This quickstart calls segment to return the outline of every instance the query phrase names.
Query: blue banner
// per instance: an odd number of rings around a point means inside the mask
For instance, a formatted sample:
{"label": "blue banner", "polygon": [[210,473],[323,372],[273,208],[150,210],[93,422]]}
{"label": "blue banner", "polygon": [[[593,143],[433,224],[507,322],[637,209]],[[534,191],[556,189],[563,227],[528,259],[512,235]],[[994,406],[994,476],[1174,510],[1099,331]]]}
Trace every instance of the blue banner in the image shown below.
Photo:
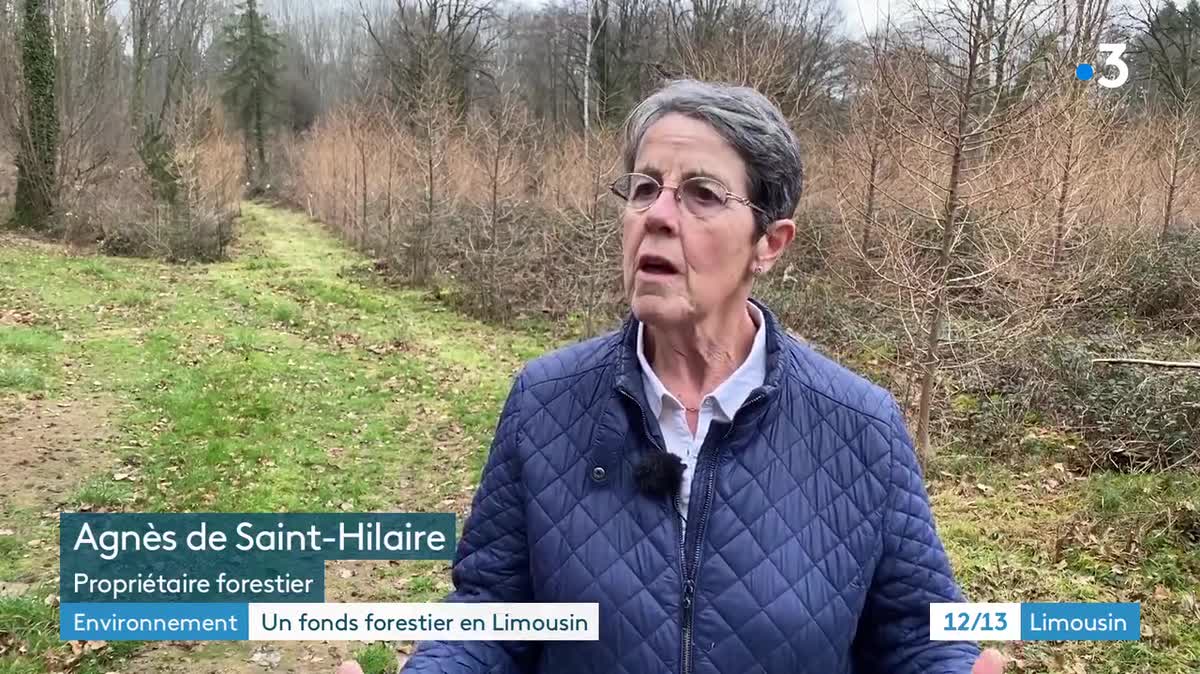
{"label": "blue banner", "polygon": [[1021,641],[1057,640],[1100,641],[1140,640],[1140,603],[1021,603]]}
{"label": "blue banner", "polygon": [[65,603],[60,606],[60,639],[67,640],[138,641],[143,640],[247,640],[249,632],[249,608],[247,604],[222,603]]}

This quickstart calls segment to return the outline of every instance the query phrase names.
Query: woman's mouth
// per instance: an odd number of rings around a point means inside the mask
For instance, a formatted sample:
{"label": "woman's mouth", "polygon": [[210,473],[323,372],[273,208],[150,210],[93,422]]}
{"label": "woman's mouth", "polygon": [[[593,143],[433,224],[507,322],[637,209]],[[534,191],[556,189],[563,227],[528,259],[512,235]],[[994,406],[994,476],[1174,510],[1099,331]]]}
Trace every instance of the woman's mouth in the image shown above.
{"label": "woman's mouth", "polygon": [[654,255],[643,255],[638,258],[637,267],[638,273],[653,277],[665,277],[679,274],[679,268],[669,260],[663,257]]}

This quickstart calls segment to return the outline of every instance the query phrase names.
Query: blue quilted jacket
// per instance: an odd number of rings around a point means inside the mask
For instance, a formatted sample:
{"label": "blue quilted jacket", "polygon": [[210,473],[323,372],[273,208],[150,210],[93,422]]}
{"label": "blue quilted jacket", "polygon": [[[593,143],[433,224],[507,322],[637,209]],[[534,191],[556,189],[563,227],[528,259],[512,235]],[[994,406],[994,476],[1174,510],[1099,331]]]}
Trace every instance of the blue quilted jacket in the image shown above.
{"label": "blue quilted jacket", "polygon": [[699,456],[689,507],[685,541],[672,503],[642,495],[635,486],[634,468],[643,453],[665,451],[656,420],[649,416],[636,353],[637,320],[629,318],[621,330],[553,352],[528,363],[513,384],[457,553],[449,602],[598,602],[600,615],[598,642],[422,642],[404,667],[406,673],[565,673],[968,674],[979,652],[975,643],[930,642],[928,603],[963,601],[935,529],[921,473],[899,411],[892,396],[792,338],[761,304],[767,324],[767,378],[728,424],[713,422]]}

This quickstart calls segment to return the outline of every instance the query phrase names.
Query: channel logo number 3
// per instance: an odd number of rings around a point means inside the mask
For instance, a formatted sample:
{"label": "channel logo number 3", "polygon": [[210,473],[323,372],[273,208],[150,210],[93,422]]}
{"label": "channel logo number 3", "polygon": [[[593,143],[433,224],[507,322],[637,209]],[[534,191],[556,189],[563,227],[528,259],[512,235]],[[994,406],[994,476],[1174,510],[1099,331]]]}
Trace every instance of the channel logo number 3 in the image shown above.
{"label": "channel logo number 3", "polygon": [[1110,78],[1107,74],[1097,79],[1098,84],[1107,88],[1116,88],[1125,84],[1129,77],[1129,67],[1122,57],[1128,46],[1124,43],[1100,43],[1097,50],[1102,54],[1109,54],[1103,63],[1106,74],[1109,66],[1115,67],[1117,71],[1116,76]]}

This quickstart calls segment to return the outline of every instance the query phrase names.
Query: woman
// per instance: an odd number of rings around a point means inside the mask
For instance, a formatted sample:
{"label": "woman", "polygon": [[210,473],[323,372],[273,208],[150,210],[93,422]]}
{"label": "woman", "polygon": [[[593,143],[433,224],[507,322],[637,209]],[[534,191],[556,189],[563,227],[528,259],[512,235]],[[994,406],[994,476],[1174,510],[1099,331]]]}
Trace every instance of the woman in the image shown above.
{"label": "woman", "polygon": [[680,672],[860,674],[997,674],[1002,668],[999,652],[980,653],[975,644],[929,641],[929,603],[963,601],[934,526],[923,482],[900,412],[890,395],[790,337],[767,307],[749,298],[756,278],[770,271],[795,236],[794,211],[801,194],[802,166],[798,143],[778,109],[754,90],[680,80],[655,93],[632,112],[626,127],[623,174],[611,188],[623,200],[623,278],[632,314],[619,331],[536,358],[515,378],[453,567],[453,602],[599,602],[600,640],[584,642],[430,642],[420,644],[403,671],[413,674],[485,672]]}

